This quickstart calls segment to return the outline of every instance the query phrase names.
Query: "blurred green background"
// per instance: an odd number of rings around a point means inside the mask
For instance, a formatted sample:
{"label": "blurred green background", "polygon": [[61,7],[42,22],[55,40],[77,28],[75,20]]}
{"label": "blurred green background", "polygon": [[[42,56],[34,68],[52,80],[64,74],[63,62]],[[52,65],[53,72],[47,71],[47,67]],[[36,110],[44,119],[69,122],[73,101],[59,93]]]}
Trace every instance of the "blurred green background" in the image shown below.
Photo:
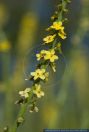
{"label": "blurred green background", "polygon": [[[69,12],[67,16],[69,20],[66,25],[67,39],[63,42],[62,47],[63,52],[65,57],[60,57],[59,63],[57,61],[57,72],[51,76],[50,77],[49,83],[44,86],[45,92],[45,97],[38,102],[39,112],[32,114],[28,112],[26,114],[26,120],[23,126],[18,130],[21,132],[42,132],[44,128],[89,128],[89,0],[72,0],[72,2],[69,6]],[[31,85],[29,82],[25,80],[31,71],[34,70],[36,63],[36,59],[35,54],[39,49],[42,43],[42,39],[46,34],[45,30],[51,23],[50,18],[53,14],[56,8],[57,3],[61,0],[17,0],[19,1],[13,0],[0,0],[0,132],[2,132],[2,128],[6,125],[12,126],[14,121],[16,118],[19,109],[19,105],[15,105],[15,102],[19,97],[17,92]]]}

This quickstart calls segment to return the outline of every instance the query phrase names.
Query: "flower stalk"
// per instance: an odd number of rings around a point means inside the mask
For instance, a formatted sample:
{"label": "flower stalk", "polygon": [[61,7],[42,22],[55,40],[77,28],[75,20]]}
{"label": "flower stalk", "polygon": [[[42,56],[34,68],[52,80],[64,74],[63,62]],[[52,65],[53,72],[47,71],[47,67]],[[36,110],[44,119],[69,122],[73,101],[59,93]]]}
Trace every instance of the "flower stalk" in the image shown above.
{"label": "flower stalk", "polygon": [[61,0],[60,4],[58,5],[57,10],[51,18],[52,22],[53,21],[51,26],[48,26],[50,27],[46,29],[49,34],[49,35],[44,38],[43,37],[44,47],[47,47],[47,50],[41,50],[39,54],[38,52],[36,55],[38,63],[39,62],[37,66],[36,67],[35,71],[30,73],[30,78],[27,79],[30,81],[32,81],[32,86],[30,88],[26,88],[25,90],[19,92],[20,98],[17,102],[16,100],[16,104],[19,104],[21,107],[17,118],[14,125],[9,131],[10,132],[17,132],[17,130],[19,127],[19,126],[23,124],[25,119],[25,114],[28,108],[29,108],[29,112],[31,112],[31,113],[35,111],[38,112],[38,109],[36,105],[38,99],[44,96],[45,94],[43,90],[42,89],[41,83],[44,83],[48,81],[49,73],[47,70],[49,66],[53,71],[54,72],[56,72],[56,62],[59,58],[59,54],[62,54],[61,47],[61,42],[59,41],[66,39],[67,36],[65,32],[64,23],[65,22],[64,13],[67,12],[67,4],[71,1],[69,0]]}

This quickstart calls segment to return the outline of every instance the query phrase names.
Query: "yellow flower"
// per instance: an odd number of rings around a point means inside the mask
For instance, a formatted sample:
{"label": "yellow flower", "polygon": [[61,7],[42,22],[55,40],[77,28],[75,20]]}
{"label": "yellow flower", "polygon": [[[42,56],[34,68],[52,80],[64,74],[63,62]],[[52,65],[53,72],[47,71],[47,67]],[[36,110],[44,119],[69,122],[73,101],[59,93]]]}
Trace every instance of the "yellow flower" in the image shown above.
{"label": "yellow flower", "polygon": [[55,21],[51,27],[53,29],[57,30],[61,30],[62,27],[63,29],[62,22],[60,21],[56,21],[56,23]]}
{"label": "yellow flower", "polygon": [[32,90],[29,88],[27,88],[23,91],[19,91],[19,94],[23,97],[28,98],[29,96],[29,92]]}
{"label": "yellow flower", "polygon": [[43,58],[45,54],[45,50],[43,50],[38,54],[36,54],[37,59],[38,61],[42,58]]}
{"label": "yellow flower", "polygon": [[35,86],[35,90],[33,90],[33,93],[36,94],[37,97],[40,98],[45,95],[44,94],[44,93],[41,89],[41,85],[37,85],[37,83]]}
{"label": "yellow flower", "polygon": [[31,72],[31,74],[34,78],[34,80],[39,79],[39,78],[43,80],[47,79],[46,78],[46,74],[47,74],[45,69],[38,69],[34,72]]}
{"label": "yellow flower", "polygon": [[62,28],[60,32],[58,34],[62,39],[66,39],[66,33],[64,32],[64,28]]}
{"label": "yellow flower", "polygon": [[55,54],[55,50],[53,49],[49,51],[46,51],[46,55],[44,57],[45,60],[50,60],[50,62],[55,62],[53,61],[58,60],[58,56],[56,55]]}
{"label": "yellow flower", "polygon": [[57,21],[52,23],[54,24],[52,25],[48,28],[45,30],[50,31],[52,29],[59,30],[64,29],[64,26],[62,25],[62,21]]}
{"label": "yellow flower", "polygon": [[48,44],[49,43],[53,42],[56,35],[54,34],[55,35],[50,35],[44,38],[43,41]]}

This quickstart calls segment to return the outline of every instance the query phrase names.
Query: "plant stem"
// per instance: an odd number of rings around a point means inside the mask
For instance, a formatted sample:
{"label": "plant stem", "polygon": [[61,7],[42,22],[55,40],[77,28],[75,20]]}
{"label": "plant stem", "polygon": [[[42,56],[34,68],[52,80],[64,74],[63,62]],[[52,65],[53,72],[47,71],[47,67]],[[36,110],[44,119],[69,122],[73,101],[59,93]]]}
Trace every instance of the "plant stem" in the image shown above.
{"label": "plant stem", "polygon": [[[21,105],[21,107],[19,113],[17,117],[17,120],[15,122],[13,128],[9,131],[12,132],[17,132],[17,130],[21,124],[23,124],[25,114],[29,103],[30,103],[30,99],[32,98],[33,92],[32,92],[34,87],[32,87],[32,89],[28,99],[27,103]],[[19,123],[19,119],[22,119],[21,123],[20,121]]]}

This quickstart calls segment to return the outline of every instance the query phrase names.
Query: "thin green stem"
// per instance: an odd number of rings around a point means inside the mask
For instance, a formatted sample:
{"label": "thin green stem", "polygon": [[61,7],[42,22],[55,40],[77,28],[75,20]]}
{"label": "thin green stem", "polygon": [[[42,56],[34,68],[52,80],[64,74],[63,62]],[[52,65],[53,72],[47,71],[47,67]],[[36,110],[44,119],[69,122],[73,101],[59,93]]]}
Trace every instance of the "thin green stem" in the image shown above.
{"label": "thin green stem", "polygon": [[[27,103],[23,104],[21,104],[21,107],[19,113],[17,117],[17,120],[15,122],[13,128],[9,131],[12,132],[17,132],[18,127],[22,124],[23,124],[24,119],[25,115],[28,105],[29,104],[33,94],[33,92],[32,92],[34,87],[33,87],[29,96]],[[22,121],[21,122],[18,120],[22,119]]]}

